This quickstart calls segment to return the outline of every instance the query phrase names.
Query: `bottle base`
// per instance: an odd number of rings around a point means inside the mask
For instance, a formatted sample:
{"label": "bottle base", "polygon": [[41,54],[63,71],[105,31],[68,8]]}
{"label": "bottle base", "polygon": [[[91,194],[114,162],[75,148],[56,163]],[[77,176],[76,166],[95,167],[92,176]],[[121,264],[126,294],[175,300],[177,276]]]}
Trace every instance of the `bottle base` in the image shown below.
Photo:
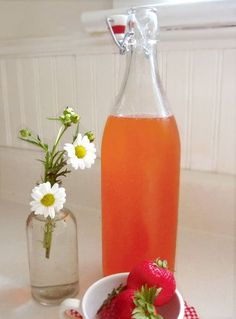
{"label": "bottle base", "polygon": [[60,304],[65,298],[75,297],[78,293],[78,281],[73,283],[61,285],[51,286],[37,287],[39,286],[31,286],[31,290],[32,296],[36,301],[45,306],[56,305]]}

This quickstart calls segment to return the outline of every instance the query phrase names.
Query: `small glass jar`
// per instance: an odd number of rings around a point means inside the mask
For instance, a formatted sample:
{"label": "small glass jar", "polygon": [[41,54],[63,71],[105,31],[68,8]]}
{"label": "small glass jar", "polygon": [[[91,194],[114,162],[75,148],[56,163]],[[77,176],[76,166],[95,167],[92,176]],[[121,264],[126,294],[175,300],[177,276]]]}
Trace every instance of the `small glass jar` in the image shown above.
{"label": "small glass jar", "polygon": [[32,297],[41,304],[48,305],[58,304],[66,298],[75,296],[78,292],[78,256],[77,233],[77,226],[75,217],[68,209],[62,208],[52,220],[52,228],[50,254],[44,247],[44,240],[46,223],[47,219],[41,215],[35,215],[33,211],[28,217],[26,227],[27,225],[27,236],[28,248],[29,266]]}

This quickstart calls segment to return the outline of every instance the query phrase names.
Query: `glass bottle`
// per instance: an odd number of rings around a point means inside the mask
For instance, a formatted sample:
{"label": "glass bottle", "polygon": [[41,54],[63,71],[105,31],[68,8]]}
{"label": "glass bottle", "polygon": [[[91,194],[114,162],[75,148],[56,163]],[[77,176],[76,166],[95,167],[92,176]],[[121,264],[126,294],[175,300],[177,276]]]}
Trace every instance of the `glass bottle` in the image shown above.
{"label": "glass bottle", "polygon": [[102,229],[103,251],[103,271],[105,275],[118,272],[129,271],[137,263],[145,259],[167,259],[170,269],[174,270],[175,259],[177,224],[180,162],[180,141],[175,119],[170,109],[159,78],[157,67],[157,50],[158,28],[157,15],[155,9],[148,7],[142,7],[129,10],[128,19],[124,38],[120,33],[118,42],[121,52],[126,54],[126,70],[123,82],[111,115],[108,117],[103,134],[101,158],[102,182]]}
{"label": "glass bottle", "polygon": [[36,215],[32,212],[28,217],[27,222],[27,236],[29,263],[31,289],[32,297],[42,304],[47,305],[59,304],[63,299],[74,296],[78,293],[78,258],[77,235],[77,229],[76,220],[73,214],[67,209],[64,208],[58,212],[52,222],[53,229],[50,253],[43,247],[43,243],[45,232],[45,217],[41,215]]}

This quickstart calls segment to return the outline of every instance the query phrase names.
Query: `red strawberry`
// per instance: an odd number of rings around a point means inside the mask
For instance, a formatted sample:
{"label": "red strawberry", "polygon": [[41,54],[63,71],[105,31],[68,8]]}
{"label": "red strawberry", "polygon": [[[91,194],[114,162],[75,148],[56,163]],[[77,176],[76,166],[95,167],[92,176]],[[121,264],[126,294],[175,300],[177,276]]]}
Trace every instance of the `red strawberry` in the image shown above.
{"label": "red strawberry", "polygon": [[111,304],[114,298],[122,291],[126,288],[126,287],[121,284],[119,287],[113,289],[111,293],[108,294],[107,299],[105,299],[103,303],[97,312],[97,317],[101,319],[109,319],[110,314]]}
{"label": "red strawberry", "polygon": [[127,284],[128,288],[136,289],[140,289],[141,286],[145,284],[149,287],[154,287],[161,288],[161,290],[154,302],[154,306],[160,306],[170,301],[174,293],[176,288],[176,284],[174,276],[172,272],[167,269],[167,261],[162,261],[158,258],[155,262],[148,260],[142,262],[133,268],[128,277]]}
{"label": "red strawberry", "polygon": [[122,292],[113,300],[111,309],[110,310],[110,314],[109,319],[128,319],[132,318],[132,313],[135,308],[134,300],[135,290],[131,289],[127,289]]}
{"label": "red strawberry", "polygon": [[115,296],[108,305],[105,301],[105,307],[104,305],[98,310],[97,317],[100,319],[141,319],[139,318],[164,319],[159,315],[157,313],[155,308],[156,307],[152,304],[160,290],[155,287],[149,288],[146,286],[142,286],[142,288],[138,291],[128,288],[122,291],[116,296]]}

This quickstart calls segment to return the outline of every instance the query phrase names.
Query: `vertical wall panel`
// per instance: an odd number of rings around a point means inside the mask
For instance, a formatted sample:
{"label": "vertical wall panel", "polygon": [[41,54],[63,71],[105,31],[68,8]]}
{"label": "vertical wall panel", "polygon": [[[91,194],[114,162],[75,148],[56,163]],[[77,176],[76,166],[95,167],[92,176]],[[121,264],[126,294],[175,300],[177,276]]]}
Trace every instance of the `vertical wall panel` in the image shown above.
{"label": "vertical wall panel", "polygon": [[189,145],[191,151],[190,156],[190,169],[211,170],[212,160],[211,161],[212,151],[212,135],[214,124],[214,114],[215,110],[214,99],[216,92],[216,78],[217,74],[216,70],[217,60],[217,56],[216,51],[210,50],[195,51],[193,62],[193,82],[191,110],[191,130],[190,134],[191,140],[191,145]]}
{"label": "vertical wall panel", "polygon": [[61,57],[56,57],[57,77],[57,88],[58,98],[59,110],[61,110],[65,108],[63,107],[70,106],[74,106],[75,102],[75,100],[74,95],[75,97],[74,88],[74,72],[73,68],[74,66],[73,59],[74,61],[74,56],[59,56]]}
{"label": "vertical wall panel", "polygon": [[[4,118],[5,118],[5,108],[3,98],[3,89],[2,85],[1,76],[0,77],[0,117],[1,121],[0,130],[0,145],[5,145],[7,144],[6,135],[6,131],[7,127],[6,126],[6,122]],[[1,67],[0,68],[0,76],[1,74]],[[0,65],[1,66],[1,63]]]}
{"label": "vertical wall panel", "polygon": [[44,121],[42,117],[41,103],[40,84],[39,65],[39,58],[34,58],[32,59],[33,69],[33,74],[34,92],[35,108],[37,116],[37,125],[38,129],[37,133],[41,138],[43,134],[43,123]]}
{"label": "vertical wall panel", "polygon": [[232,173],[236,174],[236,50],[225,50],[223,59],[222,78],[222,95],[221,100],[220,121],[218,138],[217,171],[219,172]]}
{"label": "vertical wall panel", "polygon": [[222,78],[223,57],[223,50],[218,50],[217,52],[216,71],[215,86],[216,84],[215,92],[215,96],[213,100],[213,121],[212,142],[212,156],[211,154],[212,165],[211,170],[213,171],[217,171],[217,167],[219,142],[219,137],[220,121],[222,102],[222,84],[223,76]]}
{"label": "vertical wall panel", "polygon": [[7,79],[6,64],[4,59],[0,60],[0,117],[1,121],[0,130],[0,145],[11,145],[11,135],[10,118],[9,113],[8,96]]}
{"label": "vertical wall panel", "polygon": [[183,153],[184,159],[183,167],[190,169],[191,167],[191,147],[192,139],[191,141],[192,127],[192,112],[193,90],[193,70],[194,52],[190,50],[186,52],[187,56],[186,58],[187,68],[186,91],[186,105],[184,134],[185,148],[184,155]]}
{"label": "vertical wall panel", "polygon": [[189,61],[188,52],[180,51],[176,51],[174,52],[169,52],[168,56],[167,69],[167,84],[166,91],[170,106],[173,112],[176,119],[179,130],[181,142],[181,162],[183,167],[186,167],[187,163],[186,157],[187,149],[187,124],[188,116],[187,118],[188,110],[189,83],[190,84],[188,73],[189,71]]}
{"label": "vertical wall panel", "polygon": [[42,119],[42,133],[44,138],[50,142],[54,137],[56,133],[56,129],[58,126],[57,122],[47,120],[48,117],[54,117],[58,116],[58,107],[54,101],[58,99],[54,96],[58,93],[54,85],[53,73],[52,66],[51,57],[43,57],[38,60],[39,66],[38,64],[39,70],[39,77],[40,99],[40,107]]}
{"label": "vertical wall panel", "polygon": [[[33,59],[26,58],[21,60],[21,66],[22,70],[21,73],[22,79],[21,88],[24,99],[25,122],[22,126],[32,130],[33,132],[38,134],[41,133],[41,119],[38,113],[39,105],[37,105],[39,102],[39,92],[36,92],[36,88],[40,84],[37,84],[39,79],[38,80],[37,67],[37,62]],[[27,146],[28,148],[28,143]]]}
{"label": "vertical wall panel", "polygon": [[[59,56],[53,58],[52,67],[53,85],[54,91],[53,89],[54,103],[54,109],[58,115],[62,113],[63,109],[68,106],[72,107],[76,110],[77,107],[75,99],[74,69],[75,67],[75,56]],[[62,141],[68,142],[72,142],[72,137],[74,133],[73,128],[74,127],[70,127],[66,132]],[[55,123],[58,132],[59,127],[61,123]],[[54,138],[55,140],[55,135]]]}
{"label": "vertical wall panel", "polygon": [[166,92],[167,84],[167,61],[169,52],[167,51],[161,51],[160,54],[161,52],[160,65],[160,75],[163,87],[163,88]]}
{"label": "vertical wall panel", "polygon": [[124,55],[116,54],[115,57],[115,92],[115,98],[119,92],[125,74],[126,64],[126,56]]}
{"label": "vertical wall panel", "polygon": [[15,146],[19,146],[21,143],[18,138],[18,134],[19,130],[21,127],[21,115],[19,101],[19,95],[17,79],[17,61],[14,59],[7,59],[6,62],[7,85],[8,102],[9,118],[9,119],[11,130],[12,145]]}
{"label": "vertical wall panel", "polygon": [[96,131],[95,119],[94,116],[95,101],[94,89],[95,85],[94,80],[94,58],[91,56],[76,56],[77,82],[78,106],[78,110],[81,117],[81,122],[80,127],[83,132],[89,130]]}
{"label": "vertical wall panel", "polygon": [[98,138],[98,149],[100,150],[102,134],[106,120],[111,111],[112,106],[113,107],[115,93],[116,87],[115,89],[116,82],[115,80],[117,76],[115,73],[115,57],[111,55],[103,55],[96,58],[95,60],[96,70],[95,68],[96,84],[96,101],[95,108],[96,106],[96,111]]}
{"label": "vertical wall panel", "polygon": [[17,85],[19,98],[19,102],[20,118],[21,124],[26,122],[25,113],[25,107],[24,96],[24,92],[22,80],[22,71],[23,73],[21,60],[20,58],[16,60],[16,66],[17,70],[16,71]]}

